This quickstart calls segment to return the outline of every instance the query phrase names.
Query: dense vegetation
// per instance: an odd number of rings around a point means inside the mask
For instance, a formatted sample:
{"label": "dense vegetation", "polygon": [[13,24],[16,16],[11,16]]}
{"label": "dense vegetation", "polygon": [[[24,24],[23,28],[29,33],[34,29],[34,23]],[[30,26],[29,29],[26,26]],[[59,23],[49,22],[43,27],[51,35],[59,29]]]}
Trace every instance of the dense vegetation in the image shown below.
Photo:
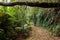
{"label": "dense vegetation", "polygon": [[[6,7],[0,6],[0,40],[15,40],[15,39],[18,34],[21,34],[22,36],[22,34],[26,36],[25,34],[27,34],[28,37],[29,33],[28,31],[31,30],[31,27],[29,23],[29,15],[27,8],[24,6],[18,6],[10,7]],[[28,15],[26,15],[27,13]]]}
{"label": "dense vegetation", "polygon": [[38,25],[42,26],[50,30],[54,33],[55,36],[60,36],[60,30],[59,32],[60,28],[60,15],[59,17],[60,13],[60,9],[59,11],[58,8],[53,9],[55,8],[51,9],[52,8],[48,9],[47,13],[45,9],[45,13],[43,10],[40,12],[39,13],[41,14],[37,17],[41,19],[38,19],[37,24]]}
{"label": "dense vegetation", "polygon": [[[18,6],[18,5],[12,7],[4,7],[4,6],[0,6],[0,40],[15,40],[17,34],[18,35],[18,34],[24,34],[25,37],[26,37],[26,34],[29,35],[29,33],[31,29],[31,24],[33,20],[33,17],[35,13],[37,18],[37,26],[45,27],[45,28],[50,29],[51,32],[54,33],[54,35],[56,35],[56,36],[60,36],[60,11],[59,8],[39,8],[40,7]],[[2,2],[14,2],[14,1],[24,1],[24,0],[10,0],[10,1],[8,1],[6,0],[6,1],[3,0]],[[39,1],[39,0],[32,0],[32,2],[37,2],[37,1],[41,2],[41,0]],[[49,1],[49,2],[58,2],[57,0],[54,0],[54,1]],[[48,2],[47,0],[42,2]],[[28,0],[29,2],[31,2],[31,0]],[[32,18],[32,20],[31,19]],[[27,1],[27,0],[26,0]]]}

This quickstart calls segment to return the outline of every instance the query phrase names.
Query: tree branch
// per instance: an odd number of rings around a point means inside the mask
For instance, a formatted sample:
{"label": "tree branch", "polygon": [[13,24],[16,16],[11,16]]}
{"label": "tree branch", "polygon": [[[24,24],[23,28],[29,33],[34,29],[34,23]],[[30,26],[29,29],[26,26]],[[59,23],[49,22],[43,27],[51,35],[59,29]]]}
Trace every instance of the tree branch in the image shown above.
{"label": "tree branch", "polygon": [[16,2],[8,3],[4,3],[0,2],[0,6],[10,6],[21,5],[19,6],[24,5],[33,7],[37,7],[48,8],[53,8],[60,7],[60,3],[45,3],[33,2]]}

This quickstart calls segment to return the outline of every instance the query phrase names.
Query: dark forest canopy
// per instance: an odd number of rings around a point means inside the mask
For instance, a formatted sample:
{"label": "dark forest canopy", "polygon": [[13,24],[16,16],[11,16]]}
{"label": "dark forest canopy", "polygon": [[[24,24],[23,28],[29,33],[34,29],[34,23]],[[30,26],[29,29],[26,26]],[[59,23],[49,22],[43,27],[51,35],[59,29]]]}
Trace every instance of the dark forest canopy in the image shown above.
{"label": "dark forest canopy", "polygon": [[44,3],[34,2],[16,2],[8,3],[4,3],[0,2],[0,6],[10,6],[21,5],[19,6],[24,5],[33,7],[37,7],[48,8],[53,8],[60,7],[60,3],[48,3],[42,2]]}

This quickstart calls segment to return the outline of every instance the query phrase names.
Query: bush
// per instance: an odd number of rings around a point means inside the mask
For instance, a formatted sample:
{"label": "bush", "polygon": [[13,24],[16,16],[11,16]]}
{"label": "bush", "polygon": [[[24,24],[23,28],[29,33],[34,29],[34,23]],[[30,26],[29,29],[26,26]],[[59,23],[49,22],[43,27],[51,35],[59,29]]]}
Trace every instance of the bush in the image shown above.
{"label": "bush", "polygon": [[56,36],[60,36],[60,25],[57,25],[53,30],[53,31],[55,35]]}
{"label": "bush", "polygon": [[59,36],[60,36],[60,18],[59,14],[60,16],[60,11],[56,11],[59,9],[53,9],[55,10],[51,9],[47,11],[39,12],[40,13],[38,17],[37,17],[38,19],[37,23],[41,26],[42,26],[49,29],[50,31],[54,33],[54,35]]}

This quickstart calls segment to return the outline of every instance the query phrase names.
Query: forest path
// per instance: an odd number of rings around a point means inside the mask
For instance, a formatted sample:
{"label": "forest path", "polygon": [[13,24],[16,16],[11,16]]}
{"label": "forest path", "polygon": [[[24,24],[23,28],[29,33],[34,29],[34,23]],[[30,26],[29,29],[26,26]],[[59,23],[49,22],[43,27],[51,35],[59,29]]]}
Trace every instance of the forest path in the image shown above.
{"label": "forest path", "polygon": [[[50,32],[46,29],[42,27],[34,27],[33,25],[32,29],[32,33],[29,35],[31,36],[26,39],[21,39],[24,40],[60,40],[60,38],[56,37],[54,37],[50,34],[52,33]],[[17,38],[17,40],[22,40],[19,38]]]}
{"label": "forest path", "polygon": [[42,27],[33,27],[32,29],[32,33],[30,37],[26,39],[29,40],[60,40],[60,38],[56,37],[54,37],[50,34],[52,33],[50,32],[46,29]]}

